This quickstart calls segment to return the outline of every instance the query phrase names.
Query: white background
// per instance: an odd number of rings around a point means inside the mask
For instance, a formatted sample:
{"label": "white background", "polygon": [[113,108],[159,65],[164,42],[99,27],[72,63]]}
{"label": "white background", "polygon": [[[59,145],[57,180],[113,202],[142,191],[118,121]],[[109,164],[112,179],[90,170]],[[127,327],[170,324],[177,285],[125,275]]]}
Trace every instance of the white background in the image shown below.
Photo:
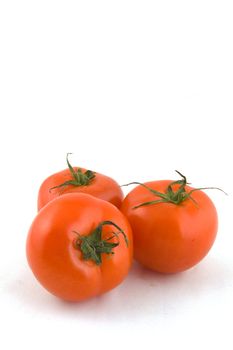
{"label": "white background", "polygon": [[[1,189],[0,288],[1,348],[52,349],[117,349],[121,348],[190,349],[216,348],[232,349],[233,296],[232,179],[232,132],[231,121],[233,114],[233,1],[186,1],[128,1],[67,1],[24,1],[1,0],[0,5],[0,115]],[[25,242],[29,226],[36,213],[36,201],[39,185],[45,177],[64,168],[66,152],[74,152],[71,163],[111,175],[121,184],[131,181],[147,181],[155,179],[176,179],[175,168],[185,173],[194,186],[219,186],[229,193],[228,197],[220,192],[208,192],[219,212],[219,228],[218,237],[209,255],[195,268],[177,275],[163,276],[146,270],[136,264],[123,284],[108,294],[80,304],[65,303],[48,294],[35,280],[27,265],[25,254]]]}

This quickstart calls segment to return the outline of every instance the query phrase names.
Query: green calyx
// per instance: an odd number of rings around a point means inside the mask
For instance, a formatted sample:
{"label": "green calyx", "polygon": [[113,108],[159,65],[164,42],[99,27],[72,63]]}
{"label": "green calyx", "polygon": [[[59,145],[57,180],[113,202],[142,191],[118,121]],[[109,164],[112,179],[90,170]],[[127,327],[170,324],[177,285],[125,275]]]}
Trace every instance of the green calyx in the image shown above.
{"label": "green calyx", "polygon": [[[187,192],[185,186],[190,183],[188,183],[186,177],[178,171],[176,169],[176,171],[181,177],[181,179],[170,183],[167,188],[165,192],[165,193],[160,192],[153,189],[142,183],[138,182],[132,182],[122,186],[127,186],[133,184],[141,185],[143,187],[153,194],[157,197],[159,197],[160,198],[152,201],[145,202],[133,207],[133,209],[136,209],[143,206],[151,205],[159,203],[171,203],[175,205],[179,205],[180,204],[186,200],[189,199],[193,201],[195,205],[199,205],[198,204],[191,195],[196,191],[208,189],[216,189],[221,191],[225,193],[226,194],[224,191],[219,188],[215,187],[206,187],[193,189],[188,192]],[[179,185],[179,186],[175,191],[173,187],[175,185]]]}
{"label": "green calyx", "polygon": [[50,187],[50,191],[54,189],[59,188],[65,187],[70,185],[75,186],[88,186],[95,177],[96,176],[94,172],[90,170],[87,170],[84,172],[83,173],[81,168],[79,168],[75,171],[68,159],[68,156],[72,153],[67,153],[66,160],[72,179],[64,182],[64,183],[58,185],[51,188]]}
{"label": "green calyx", "polygon": [[[114,249],[120,244],[119,237],[120,232],[123,236],[127,246],[128,246],[128,241],[127,237],[122,229],[112,221],[102,221],[89,235],[83,236],[78,233],[77,231],[72,231],[77,234],[78,238],[74,244],[75,248],[81,250],[84,260],[90,260],[94,261],[97,265],[101,265],[102,261],[102,253],[109,254],[114,254],[113,248]],[[119,232],[111,232],[111,236],[103,240],[102,235],[103,226],[107,226],[106,225],[110,226],[114,226]],[[118,241],[116,242],[110,242],[115,236]]]}

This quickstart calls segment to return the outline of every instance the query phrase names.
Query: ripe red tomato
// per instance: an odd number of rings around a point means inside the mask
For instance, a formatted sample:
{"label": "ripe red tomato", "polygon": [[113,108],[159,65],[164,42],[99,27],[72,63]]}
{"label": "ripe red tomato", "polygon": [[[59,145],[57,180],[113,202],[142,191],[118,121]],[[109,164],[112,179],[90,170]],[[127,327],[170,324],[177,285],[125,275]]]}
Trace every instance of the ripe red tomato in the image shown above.
{"label": "ripe red tomato", "polygon": [[38,199],[38,211],[50,201],[59,196],[63,194],[70,193],[79,192],[89,194],[112,203],[119,208],[122,203],[123,199],[123,193],[120,187],[115,180],[107,176],[82,168],[72,167],[68,159],[68,153],[67,156],[67,162],[68,168],[52,175],[45,179],[41,186],[39,190]]}
{"label": "ripe red tomato", "polygon": [[127,216],[132,228],[134,240],[134,253],[135,259],[150,269],[163,273],[176,273],[190,268],[199,262],[207,253],[211,247],[216,237],[218,222],[216,209],[212,201],[203,191],[195,189],[186,185],[186,178],[183,176],[183,180],[172,182],[168,180],[148,182],[137,186],[127,195],[123,202],[121,209],[123,213]]}
{"label": "ripe red tomato", "polygon": [[106,292],[117,286],[127,276],[132,260],[132,237],[130,225],[122,213],[112,204],[89,195],[73,193],[60,196],[49,203],[39,211],[30,228],[27,239],[26,250],[28,262],[36,278],[49,292],[63,299],[73,301],[80,301]]}

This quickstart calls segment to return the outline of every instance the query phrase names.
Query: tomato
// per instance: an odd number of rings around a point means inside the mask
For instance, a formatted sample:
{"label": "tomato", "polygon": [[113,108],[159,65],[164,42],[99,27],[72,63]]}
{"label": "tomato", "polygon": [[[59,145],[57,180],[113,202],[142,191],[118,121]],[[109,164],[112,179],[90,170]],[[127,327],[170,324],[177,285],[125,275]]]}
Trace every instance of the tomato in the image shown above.
{"label": "tomato", "polygon": [[76,192],[80,192],[92,195],[96,197],[107,201],[113,203],[116,207],[120,207],[123,200],[123,193],[120,187],[115,180],[105,175],[81,168],[76,167],[72,167],[68,159],[68,153],[67,156],[67,162],[68,168],[52,175],[45,179],[40,187],[38,197],[38,211],[50,201],[59,196],[63,194]]}
{"label": "tomato", "polygon": [[186,270],[199,262],[208,252],[213,244],[216,236],[218,223],[217,213],[214,205],[210,198],[200,189],[194,189],[186,184],[186,179],[181,173],[183,180],[173,182],[169,180],[155,181],[140,184],[136,187],[127,195],[122,204],[121,211],[127,216],[132,228],[134,240],[134,255],[135,259],[146,267],[162,273],[174,273]]}
{"label": "tomato", "polygon": [[132,237],[130,225],[125,217],[115,206],[110,203],[86,194],[71,193],[61,196],[50,202],[39,211],[30,228],[27,239],[26,250],[28,262],[36,278],[49,292],[60,298],[71,301],[81,301],[106,292],[117,286],[127,276],[132,260]]}

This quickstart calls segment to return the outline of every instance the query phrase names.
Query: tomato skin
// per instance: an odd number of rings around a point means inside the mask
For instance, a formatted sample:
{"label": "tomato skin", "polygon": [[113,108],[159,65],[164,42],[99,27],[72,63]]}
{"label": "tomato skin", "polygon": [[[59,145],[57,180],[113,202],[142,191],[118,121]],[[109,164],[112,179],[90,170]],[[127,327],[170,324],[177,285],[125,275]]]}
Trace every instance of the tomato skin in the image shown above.
{"label": "tomato skin", "polygon": [[[99,173],[95,173],[95,178],[91,181],[89,185],[77,186],[68,185],[67,187],[50,189],[71,179],[71,175],[68,168],[50,176],[44,180],[40,187],[38,195],[38,202],[37,200],[38,211],[48,203],[48,202],[61,195],[69,193],[85,193],[104,200],[109,202],[119,208],[121,206],[123,199],[123,192],[121,188],[116,181],[109,177]],[[81,168],[83,173],[87,169],[82,168]],[[74,170],[77,170],[78,168],[74,166]]]}
{"label": "tomato skin", "polygon": [[[134,242],[134,255],[135,259],[146,267],[158,272],[165,273],[174,273],[183,271],[190,268],[198,263],[208,252],[213,244],[216,237],[218,225],[217,211],[212,201],[204,192],[199,190],[192,193],[192,197],[198,203],[195,205],[192,200],[188,199],[177,205],[170,203],[158,203],[133,209],[133,207],[145,202],[160,199],[146,189],[139,185],[132,190],[126,197],[123,202],[121,209],[128,219],[132,227]],[[163,193],[172,181],[168,180],[150,182],[144,183],[149,187]],[[188,193],[192,188],[189,186],[184,186]],[[178,189],[177,184],[173,188]]]}
{"label": "tomato skin", "polygon": [[[121,212],[112,204],[89,195],[74,193],[61,196],[48,203],[45,207],[40,210],[33,222],[29,231],[26,246],[26,252],[29,265],[38,281],[51,293],[60,298],[71,301],[81,301],[108,291],[117,286],[127,275],[132,262],[132,235],[130,226],[127,220]],[[77,238],[77,234],[72,231],[76,231],[83,235],[89,235],[103,220],[111,220],[124,230],[129,242],[128,247],[123,236],[119,234],[119,240],[120,244],[114,249],[114,255],[102,254],[102,265],[97,265],[93,260],[84,260],[81,251],[75,247],[74,243]],[[103,227],[103,235],[113,231],[113,227]],[[117,242],[115,236],[112,241]]]}

